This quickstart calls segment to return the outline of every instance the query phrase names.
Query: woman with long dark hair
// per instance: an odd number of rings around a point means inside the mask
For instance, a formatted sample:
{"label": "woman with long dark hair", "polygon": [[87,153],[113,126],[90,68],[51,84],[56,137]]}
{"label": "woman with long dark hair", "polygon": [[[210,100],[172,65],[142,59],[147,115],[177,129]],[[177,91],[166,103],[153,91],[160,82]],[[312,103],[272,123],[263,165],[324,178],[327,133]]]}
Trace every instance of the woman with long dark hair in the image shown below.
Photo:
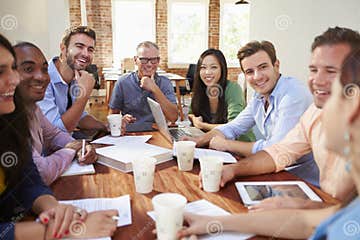
{"label": "woman with long dark hair", "polygon": [[[110,216],[118,214],[114,211],[106,211],[87,214],[85,210],[78,209],[71,205],[59,204],[52,194],[50,190],[42,181],[38,171],[31,158],[31,149],[28,117],[22,100],[15,90],[19,82],[19,76],[16,68],[15,53],[11,45],[7,39],[0,34],[0,147],[0,239],[45,239],[67,237],[76,238],[109,236],[115,231],[116,225]],[[79,222],[83,227],[85,232],[83,234],[76,236],[71,232],[70,224]],[[18,222],[31,211],[39,216],[39,222],[30,221]],[[98,224],[103,221],[102,225]]]}
{"label": "woman with long dark hair", "polygon": [[[192,121],[194,126],[203,130],[208,131],[219,125],[226,123],[234,119],[245,107],[245,102],[241,88],[237,83],[227,80],[227,67],[226,60],[223,54],[220,50],[211,48],[202,53],[198,61],[194,79],[193,94],[191,104],[191,109],[189,117]],[[254,141],[254,137],[251,132],[250,132],[242,136],[242,140]]]}

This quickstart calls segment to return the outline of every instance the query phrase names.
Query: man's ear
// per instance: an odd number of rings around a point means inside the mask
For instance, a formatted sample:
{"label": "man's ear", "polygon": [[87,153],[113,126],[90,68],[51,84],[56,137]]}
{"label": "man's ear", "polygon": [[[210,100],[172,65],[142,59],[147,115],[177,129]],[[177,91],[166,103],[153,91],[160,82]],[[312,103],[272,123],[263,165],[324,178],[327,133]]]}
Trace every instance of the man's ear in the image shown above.
{"label": "man's ear", "polygon": [[279,72],[280,65],[280,61],[277,59],[274,63],[274,67],[276,67]]}

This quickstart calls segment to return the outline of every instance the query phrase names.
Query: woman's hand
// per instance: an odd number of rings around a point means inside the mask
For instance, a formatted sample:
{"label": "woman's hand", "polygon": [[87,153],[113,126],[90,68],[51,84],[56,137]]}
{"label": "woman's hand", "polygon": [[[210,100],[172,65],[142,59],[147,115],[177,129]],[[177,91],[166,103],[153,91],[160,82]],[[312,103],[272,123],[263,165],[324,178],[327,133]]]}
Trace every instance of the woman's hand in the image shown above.
{"label": "woman's hand", "polygon": [[89,164],[95,163],[98,157],[96,153],[95,149],[92,145],[88,144],[85,147],[85,153],[83,158],[82,155],[82,149],[78,150],[77,154],[79,162],[80,165]]}
{"label": "woman's hand", "polygon": [[201,116],[197,117],[193,116],[195,117],[192,117],[193,125],[197,128],[202,129],[203,118]]}
{"label": "woman's hand", "polygon": [[118,215],[118,210],[106,210],[104,211],[98,211],[89,213],[85,221],[84,222],[80,221],[75,221],[70,225],[69,238],[83,239],[94,238],[109,237],[113,235],[116,230],[118,221],[113,217]]}
{"label": "woman's hand", "polygon": [[50,233],[52,237],[57,238],[61,238],[69,234],[69,230],[70,224],[74,221],[84,221],[87,216],[86,210],[75,207],[71,205],[63,204],[58,204],[58,205],[41,213],[39,216],[40,221],[44,224],[48,224],[50,220],[53,222],[52,232]]}

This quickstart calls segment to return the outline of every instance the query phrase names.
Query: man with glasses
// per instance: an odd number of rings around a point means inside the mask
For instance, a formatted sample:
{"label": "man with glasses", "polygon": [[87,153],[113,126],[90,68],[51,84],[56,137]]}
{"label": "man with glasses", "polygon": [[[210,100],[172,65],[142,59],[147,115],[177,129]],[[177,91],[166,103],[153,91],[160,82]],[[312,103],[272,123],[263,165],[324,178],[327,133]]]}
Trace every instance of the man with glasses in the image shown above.
{"label": "man with glasses", "polygon": [[116,83],[111,97],[109,105],[111,113],[118,113],[121,111],[123,115],[128,114],[132,115],[136,120],[138,126],[152,124],[154,121],[150,108],[147,102],[147,96],[155,100],[159,103],[164,114],[167,119],[172,122],[176,121],[178,116],[177,111],[176,100],[172,84],[169,79],[164,76],[159,76],[156,72],[160,60],[158,47],[155,43],[148,41],[140,43],[137,47],[137,56],[133,57],[138,70],[122,76],[121,76]]}

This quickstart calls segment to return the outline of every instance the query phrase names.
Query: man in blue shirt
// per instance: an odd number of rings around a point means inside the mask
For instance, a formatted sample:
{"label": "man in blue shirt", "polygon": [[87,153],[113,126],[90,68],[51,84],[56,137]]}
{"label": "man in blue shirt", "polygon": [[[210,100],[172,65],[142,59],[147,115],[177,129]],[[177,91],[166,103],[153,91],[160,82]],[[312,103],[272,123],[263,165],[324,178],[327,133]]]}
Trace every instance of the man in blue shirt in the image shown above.
{"label": "man in blue shirt", "polygon": [[[258,42],[258,40],[247,44],[239,50],[238,55],[241,68],[245,76],[246,81],[253,87],[256,92],[253,99],[243,111],[232,121],[216,128],[195,140],[198,146],[202,146],[209,145],[210,148],[223,151],[229,151],[240,155],[247,156],[257,152],[281,140],[296,124],[305,111],[312,102],[312,96],[305,84],[294,78],[281,75],[279,69],[280,63],[276,56],[276,52],[272,43],[267,41]],[[308,154],[298,161],[302,167],[306,167],[314,170],[305,172],[298,168],[294,168],[290,171],[298,176],[307,180],[318,186],[318,170],[316,165],[313,160],[312,154]],[[260,139],[254,142],[243,142],[234,140],[239,136],[245,133],[254,126],[256,126],[265,139]]]}
{"label": "man in blue shirt", "polygon": [[111,97],[109,105],[111,113],[116,113],[129,114],[136,118],[136,124],[153,123],[154,121],[150,108],[147,102],[147,96],[155,100],[159,103],[164,114],[167,119],[172,122],[176,121],[178,116],[177,111],[176,100],[172,84],[168,78],[156,74],[160,59],[158,46],[154,43],[149,41],[141,42],[137,47],[137,56],[133,57],[138,70],[120,77],[116,83]]}
{"label": "man in blue shirt", "polygon": [[38,103],[39,107],[50,122],[63,131],[71,132],[77,127],[81,129],[89,129],[106,130],[106,126],[84,111],[87,102],[95,83],[93,76],[85,70],[92,62],[95,49],[96,34],[93,30],[84,26],[79,26],[68,29],[65,33],[60,46],[61,52],[59,57],[54,57],[49,63],[48,71],[51,79],[51,81],[46,90],[44,99]]}

